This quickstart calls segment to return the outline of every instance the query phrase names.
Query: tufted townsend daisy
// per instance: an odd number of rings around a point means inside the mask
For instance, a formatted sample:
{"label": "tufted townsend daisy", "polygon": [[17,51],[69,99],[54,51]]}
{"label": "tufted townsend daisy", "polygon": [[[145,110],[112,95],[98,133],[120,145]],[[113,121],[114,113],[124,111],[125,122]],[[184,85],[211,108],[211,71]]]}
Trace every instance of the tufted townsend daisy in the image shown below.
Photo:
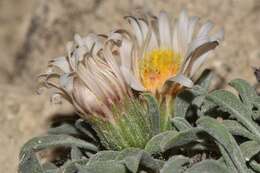
{"label": "tufted townsend daisy", "polygon": [[[52,94],[52,100],[56,101],[62,97],[69,101],[75,108],[78,114],[85,120],[91,123],[96,131],[105,147],[115,149],[120,149],[130,147],[137,147],[142,148],[151,137],[159,132],[165,131],[170,129],[170,119],[173,114],[174,104],[172,104],[176,95],[185,87],[193,87],[192,79],[197,70],[207,59],[209,52],[219,45],[219,43],[223,38],[223,29],[212,35],[208,34],[213,27],[213,23],[209,21],[204,24],[196,31],[196,24],[199,17],[188,17],[186,11],[182,11],[174,26],[165,12],[161,12],[158,17],[145,15],[143,18],[132,16],[125,17],[130,24],[130,29],[125,29],[119,28],[107,34],[90,34],[85,37],[75,36],[73,42],[69,42],[67,46],[67,55],[50,60],[48,69],[45,73],[40,75],[40,84],[50,90]],[[152,129],[154,121],[150,120],[149,111],[149,104],[144,101],[147,93],[153,99],[153,108],[158,107],[156,131]]]}

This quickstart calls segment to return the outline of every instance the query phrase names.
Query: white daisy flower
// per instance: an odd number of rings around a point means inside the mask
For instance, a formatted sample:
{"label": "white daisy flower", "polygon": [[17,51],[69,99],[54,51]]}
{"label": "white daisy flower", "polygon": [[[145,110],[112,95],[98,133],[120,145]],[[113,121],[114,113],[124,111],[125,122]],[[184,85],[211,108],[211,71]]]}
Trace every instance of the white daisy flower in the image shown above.
{"label": "white daisy flower", "polygon": [[219,45],[219,42],[223,39],[224,33],[223,29],[212,35],[208,34],[213,27],[213,23],[209,21],[202,25],[199,30],[195,33],[196,24],[199,18],[195,16],[189,17],[184,9],[173,26],[166,13],[162,11],[159,15],[158,18],[149,16],[145,18],[140,18],[132,16],[125,17],[129,22],[131,27],[131,31],[121,31],[123,30],[115,31],[121,34],[121,44],[118,56],[121,58],[120,67],[125,79],[134,90],[141,91],[149,91],[153,93],[169,93],[175,95],[184,87],[192,87],[193,83],[192,78],[200,66],[207,60],[209,52]]}

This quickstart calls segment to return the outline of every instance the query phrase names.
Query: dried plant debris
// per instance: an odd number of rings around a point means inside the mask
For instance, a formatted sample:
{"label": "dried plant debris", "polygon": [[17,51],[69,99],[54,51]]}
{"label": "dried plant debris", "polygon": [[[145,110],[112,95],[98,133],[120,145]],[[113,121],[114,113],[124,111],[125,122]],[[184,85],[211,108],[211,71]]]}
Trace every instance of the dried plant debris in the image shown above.
{"label": "dried plant debris", "polygon": [[254,73],[256,78],[259,83],[260,83],[260,67],[258,68],[252,68],[254,69]]}

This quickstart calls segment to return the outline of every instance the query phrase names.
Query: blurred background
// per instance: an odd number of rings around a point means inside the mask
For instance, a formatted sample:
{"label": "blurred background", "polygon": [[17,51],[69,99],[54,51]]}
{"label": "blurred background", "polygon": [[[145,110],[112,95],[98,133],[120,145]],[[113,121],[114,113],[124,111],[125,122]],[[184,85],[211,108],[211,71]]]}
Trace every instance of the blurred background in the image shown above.
{"label": "blurred background", "polygon": [[260,66],[260,0],[214,0],[214,1],[202,0],[92,0],[0,0],[0,118],[0,170],[4,170],[9,173],[16,172],[18,161],[18,155],[20,147],[29,139],[34,136],[44,133],[48,125],[48,120],[51,116],[59,114],[62,115],[71,113],[74,110],[65,102],[61,105],[52,105],[47,95],[42,95],[38,96],[35,91],[37,86],[36,79],[37,75],[45,69],[49,59],[65,54],[65,46],[68,41],[72,40],[75,33],[79,33],[82,37],[91,32],[102,33],[106,33],[115,28],[125,25],[123,16],[128,15],[135,9],[142,9],[157,14],[162,9],[167,11],[172,17],[177,16],[182,8],[186,8],[190,15],[196,15],[201,17],[203,22],[209,19],[216,23],[216,28],[225,27],[225,40],[212,56],[209,62],[205,67],[209,67],[215,70],[216,74],[215,80],[216,87],[226,87],[227,81],[236,78],[242,78],[247,80],[252,84],[256,84],[256,80],[253,74],[252,66]]}

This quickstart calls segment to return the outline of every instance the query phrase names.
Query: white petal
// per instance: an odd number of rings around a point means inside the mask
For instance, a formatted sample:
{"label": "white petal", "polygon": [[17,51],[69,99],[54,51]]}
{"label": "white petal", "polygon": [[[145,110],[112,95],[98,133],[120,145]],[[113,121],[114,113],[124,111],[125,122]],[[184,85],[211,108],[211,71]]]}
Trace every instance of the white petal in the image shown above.
{"label": "white petal", "polygon": [[88,49],[91,50],[92,49],[94,44],[97,42],[98,36],[95,34],[92,33],[90,34],[86,37],[85,36],[84,41]]}
{"label": "white petal", "polygon": [[125,89],[125,83],[122,76],[119,66],[119,65],[116,61],[114,56],[113,56],[111,51],[110,49],[105,47],[104,51],[105,55],[104,56],[106,61],[109,65],[111,68],[113,72],[116,76],[118,80],[118,83],[120,83],[121,88]]}
{"label": "white petal", "polygon": [[144,40],[142,32],[139,24],[137,20],[138,19],[136,19],[132,17],[128,17],[128,20],[130,24],[131,25],[137,40],[139,46],[141,47],[142,44]]}
{"label": "white petal", "polygon": [[100,71],[104,77],[106,79],[107,83],[114,92],[112,93],[115,95],[116,95],[121,98],[124,98],[124,94],[123,92],[127,90],[124,90],[124,86],[122,87],[120,82],[121,78],[120,80],[117,76],[116,78],[112,73],[109,73],[104,71]]}
{"label": "white petal", "polygon": [[192,39],[195,27],[196,24],[199,18],[196,16],[194,16],[189,19],[188,34],[188,43],[190,43]]}
{"label": "white petal", "polygon": [[173,31],[173,42],[172,40],[173,44],[173,49],[176,53],[180,53],[180,50],[178,40],[179,42],[178,36],[179,38],[178,33],[178,28],[177,23],[178,23],[177,21]]}
{"label": "white petal", "polygon": [[122,66],[120,68],[122,72],[122,74],[123,74],[126,81],[130,86],[133,89],[137,91],[145,91],[145,89],[141,83],[139,83],[141,82],[137,80],[126,67]]}
{"label": "white petal", "polygon": [[66,89],[66,91],[70,92],[73,88],[73,77],[69,75],[71,74],[67,73],[64,73],[64,74],[60,76],[60,86]]}
{"label": "white petal", "polygon": [[156,37],[156,35],[154,31],[151,31],[151,36],[148,44],[147,51],[151,51],[153,49],[158,48],[158,41]]}
{"label": "white petal", "polygon": [[122,39],[122,35],[118,33],[114,32],[110,33],[110,34],[107,40],[112,40],[116,42],[121,40]]}
{"label": "white petal", "polygon": [[81,47],[83,46],[80,47],[75,50],[74,49],[74,54],[75,62],[82,61],[84,57],[84,56],[87,52],[87,48],[85,47]]}
{"label": "white petal", "polygon": [[199,37],[203,37],[208,35],[210,30],[213,28],[214,24],[210,21],[209,21],[205,23],[200,29],[197,35],[197,39]]}
{"label": "white petal", "polygon": [[46,71],[45,70],[45,74],[49,75],[49,74],[53,73],[53,68],[52,67],[48,67]]}
{"label": "white petal", "polygon": [[75,34],[74,39],[77,45],[78,44],[80,46],[82,46],[84,43],[82,39],[79,34]]}
{"label": "white petal", "polygon": [[84,39],[85,45],[87,46],[88,50],[88,51],[92,50],[93,55],[96,55],[100,49],[101,50],[103,47],[103,45],[101,40],[100,37],[95,34],[90,34],[85,38]]}
{"label": "white petal", "polygon": [[129,69],[131,68],[131,63],[132,59],[131,55],[133,43],[126,39],[123,39],[122,42],[122,46],[121,44],[120,51],[121,65],[122,65]]}
{"label": "white petal", "polygon": [[185,56],[187,57],[188,56],[197,48],[202,45],[210,41],[209,35],[208,37],[207,35],[205,36],[199,37],[194,39],[190,44],[187,52]]}
{"label": "white petal", "polygon": [[185,40],[185,38],[188,36],[186,35],[188,32],[189,20],[188,15],[186,10],[182,10],[180,14],[178,25],[179,25],[179,33],[181,36],[181,38]]}
{"label": "white petal", "polygon": [[192,80],[191,80],[183,75],[184,74],[179,74],[175,76],[168,79],[168,81],[172,81],[180,84],[183,86],[190,88],[194,85],[193,84]]}
{"label": "white petal", "polygon": [[50,60],[50,64],[51,64],[58,67],[59,68],[65,73],[69,73],[70,72],[70,68],[68,63],[65,57],[60,57],[55,59],[51,61]]}
{"label": "white petal", "polygon": [[169,21],[169,19],[166,13],[164,12],[160,12],[158,21],[159,23],[159,28],[160,42],[160,46],[163,47],[171,47],[171,27]]}
{"label": "white petal", "polygon": [[95,74],[95,78],[96,82],[102,90],[107,99],[112,99],[116,94],[113,89],[114,89],[116,88],[112,88],[111,85],[110,81],[106,78],[103,75],[102,77],[100,73],[99,75],[99,71],[94,72]]}
{"label": "white petal", "polygon": [[66,44],[66,49],[68,53],[68,56],[70,56],[70,55],[73,50],[73,42],[71,41]]}
{"label": "white petal", "polygon": [[84,84],[80,84],[79,82],[75,82],[74,87],[73,94],[75,102],[80,106],[79,108],[84,110],[84,112],[89,113],[87,112],[93,113],[93,111],[100,109],[102,108],[99,108],[100,102],[95,94],[89,90],[89,89],[84,86]]}
{"label": "white petal", "polygon": [[223,40],[224,38],[224,29],[223,28],[218,32],[216,33],[211,36],[210,37],[210,41],[218,41],[219,42]]}
{"label": "white petal", "polygon": [[[104,96],[104,94],[102,90],[98,84],[96,83],[95,76],[93,76],[93,75],[90,71],[90,70],[85,67],[84,66],[80,64],[78,67],[77,72],[77,73],[79,77],[85,85],[87,87],[96,95],[99,97],[103,98]],[[94,67],[95,68],[97,68],[96,64]]]}
{"label": "white petal", "polygon": [[[188,74],[191,74],[191,69],[193,72],[192,71],[192,76],[194,73],[198,68],[205,60],[207,56],[204,57],[203,55],[208,53],[210,51],[216,48],[219,44],[217,41],[212,41],[214,42],[207,42],[204,44],[198,47],[186,57],[185,62],[182,66],[182,71],[186,73],[187,70]],[[193,67],[193,70],[192,69]]]}
{"label": "white petal", "polygon": [[182,10],[178,23],[178,40],[179,48],[181,55],[184,55],[188,48],[188,44],[189,30],[188,32],[189,21],[188,16],[186,10]]}
{"label": "white petal", "polygon": [[211,51],[207,52],[199,57],[199,58],[196,59],[191,68],[191,74],[190,72],[191,77],[192,77],[203,63],[208,59],[208,56],[210,52]]}
{"label": "white petal", "polygon": [[142,20],[139,20],[139,22],[142,32],[144,40],[145,38],[146,40],[147,35],[149,31],[148,26],[146,22]]}

